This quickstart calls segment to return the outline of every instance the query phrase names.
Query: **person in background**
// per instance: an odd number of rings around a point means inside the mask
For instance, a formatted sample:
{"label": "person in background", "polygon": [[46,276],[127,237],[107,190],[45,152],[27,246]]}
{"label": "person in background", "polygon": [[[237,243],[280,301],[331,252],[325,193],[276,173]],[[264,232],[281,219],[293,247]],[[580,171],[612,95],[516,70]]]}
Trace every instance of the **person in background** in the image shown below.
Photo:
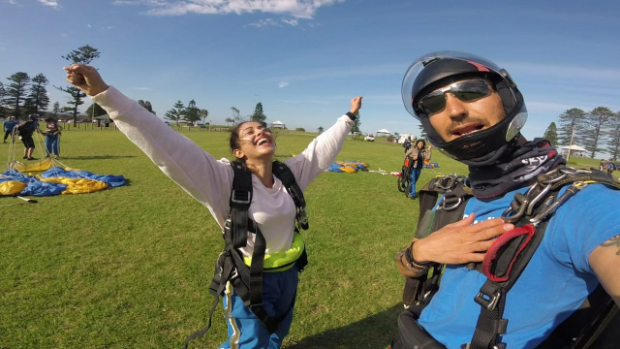
{"label": "person in background", "polygon": [[49,117],[45,119],[46,125],[46,130],[42,133],[46,134],[45,143],[47,153],[46,157],[50,157],[53,154],[57,158],[59,158],[60,146],[60,138],[62,127],[58,125],[58,121],[53,117]]}
{"label": "person in background", "polygon": [[38,160],[32,156],[35,146],[33,136],[34,132],[41,133],[38,125],[38,121],[39,115],[35,113],[29,115],[29,120],[26,122],[14,128],[14,135],[16,132],[25,146],[23,159],[32,160]]}
{"label": "person in background", "polygon": [[[3,143],[5,143],[10,134],[12,137],[13,130],[15,126],[19,125],[19,123],[15,118],[14,116],[9,116],[3,123],[3,131],[5,132],[4,137]],[[11,141],[13,141],[13,136]]]}
{"label": "person in background", "polygon": [[430,144],[427,148],[424,140],[421,139],[416,142],[415,146],[410,149],[405,153],[405,157],[410,156],[414,161],[411,173],[410,185],[409,186],[410,190],[408,196],[412,199],[417,199],[416,186],[416,182],[420,177],[421,171],[424,165],[424,160],[430,160],[431,156],[431,151],[432,147]]}

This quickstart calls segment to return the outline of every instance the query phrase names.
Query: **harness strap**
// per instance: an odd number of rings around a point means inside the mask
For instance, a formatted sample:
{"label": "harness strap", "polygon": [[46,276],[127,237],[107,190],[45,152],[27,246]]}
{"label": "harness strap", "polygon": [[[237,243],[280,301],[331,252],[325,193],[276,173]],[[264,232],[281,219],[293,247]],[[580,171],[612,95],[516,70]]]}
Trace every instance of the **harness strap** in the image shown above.
{"label": "harness strap", "polygon": [[[505,344],[500,342],[500,336],[506,332],[508,320],[503,318],[507,294],[528,264],[544,237],[549,220],[542,221],[536,228],[529,223],[504,234],[496,240],[488,251],[482,264],[482,272],[488,278],[474,299],[482,307],[471,342],[462,345],[462,349],[488,349],[492,348],[505,349]],[[556,199],[559,190],[552,192],[552,197]],[[546,206],[542,205],[537,211],[545,210]],[[526,221],[525,216],[520,222]]]}
{"label": "harness strap", "polygon": [[[226,280],[230,278],[233,270],[233,264],[224,262],[223,266],[223,270],[221,272],[219,282],[215,291],[210,293],[215,293],[215,298],[211,306],[209,313],[209,318],[207,326],[200,330],[190,335],[185,341],[184,349],[189,349],[189,343],[196,338],[204,336],[208,331],[212,324],[212,320],[213,314],[219,302],[220,297],[219,296],[224,290],[226,286]],[[218,274],[216,269],[216,275]],[[225,256],[224,258],[229,258]],[[221,255],[224,256],[224,253]]]}
{"label": "harness strap", "polygon": [[232,166],[234,174],[233,187],[230,198],[230,215],[229,219],[232,225],[230,230],[233,234],[232,239],[232,247],[237,248],[245,247],[247,244],[247,236],[249,215],[248,211],[252,200],[252,179],[251,174],[241,163],[233,163]]}
{"label": "harness strap", "polygon": [[292,198],[296,207],[296,219],[299,229],[307,230],[309,227],[306,209],[306,203],[301,189],[297,183],[292,172],[285,164],[276,161],[273,165],[273,172],[276,177],[280,179]]}

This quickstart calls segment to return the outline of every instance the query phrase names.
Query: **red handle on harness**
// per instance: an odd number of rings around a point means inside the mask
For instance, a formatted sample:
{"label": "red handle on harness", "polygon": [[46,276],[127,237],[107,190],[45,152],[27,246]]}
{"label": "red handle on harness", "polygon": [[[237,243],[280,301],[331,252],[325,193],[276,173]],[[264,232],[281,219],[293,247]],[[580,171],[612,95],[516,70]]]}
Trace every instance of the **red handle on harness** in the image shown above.
{"label": "red handle on harness", "polygon": [[521,253],[528,245],[535,233],[535,227],[530,224],[514,229],[501,235],[493,244],[486,254],[482,264],[482,271],[486,277],[495,282],[502,282],[507,281],[510,277],[510,273],[516,260]]}

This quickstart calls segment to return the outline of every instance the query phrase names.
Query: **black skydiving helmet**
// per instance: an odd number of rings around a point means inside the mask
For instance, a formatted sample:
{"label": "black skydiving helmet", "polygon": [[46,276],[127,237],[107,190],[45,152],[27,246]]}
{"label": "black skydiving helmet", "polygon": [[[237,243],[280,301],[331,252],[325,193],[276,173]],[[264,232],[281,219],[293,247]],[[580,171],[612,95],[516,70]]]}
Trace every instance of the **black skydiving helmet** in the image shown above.
{"label": "black skydiving helmet", "polygon": [[[404,104],[407,111],[421,122],[428,136],[429,141],[448,155],[469,165],[483,165],[491,163],[498,159],[507,149],[512,148],[515,138],[527,120],[527,110],[520,92],[508,73],[492,62],[480,57],[465,53],[449,51],[431,53],[420,58],[413,63],[406,72],[403,82],[401,92]],[[501,98],[506,113],[506,117],[496,125],[487,129],[462,136],[450,142],[445,142],[431,125],[429,117],[419,104],[421,98],[438,89],[447,86],[451,83],[471,77],[485,77],[490,80]]]}

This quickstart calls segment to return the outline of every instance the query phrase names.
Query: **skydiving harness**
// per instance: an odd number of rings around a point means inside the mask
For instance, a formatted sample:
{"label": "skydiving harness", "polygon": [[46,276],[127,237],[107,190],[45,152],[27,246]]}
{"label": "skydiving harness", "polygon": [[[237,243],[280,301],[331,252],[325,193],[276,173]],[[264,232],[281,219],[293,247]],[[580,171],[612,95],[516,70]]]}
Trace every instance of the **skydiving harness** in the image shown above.
{"label": "skydiving harness", "polygon": [[[507,294],[527,265],[543,238],[549,219],[562,204],[591,183],[601,183],[620,190],[620,181],[609,174],[595,170],[583,170],[562,166],[540,175],[524,194],[516,193],[510,205],[502,214],[502,220],[515,224],[515,229],[500,236],[488,251],[482,263],[470,263],[466,266],[482,273],[488,278],[474,300],[482,307],[471,342],[462,345],[462,349],[505,349],[506,345],[501,343],[500,336],[506,333],[508,320],[503,318]],[[588,348],[611,321],[620,322],[618,307],[599,284],[582,307],[561,324],[538,348]],[[423,238],[445,226],[462,219],[467,201],[473,196],[464,176],[451,175],[435,178],[420,191],[420,217],[416,237]],[[427,274],[414,278],[407,278],[403,299],[407,309],[399,318],[399,334],[393,343],[393,348],[416,348],[435,349],[446,348],[416,323],[422,311],[439,288],[443,265],[431,263]],[[435,210],[432,210],[440,193],[444,193]],[[558,197],[560,189],[570,184],[565,192]],[[584,320],[584,313],[589,317]]]}
{"label": "skydiving harness", "polygon": [[410,191],[411,172],[413,168],[415,161],[411,156],[406,156],[401,170],[401,175],[397,178],[398,182],[398,190],[407,194],[409,194],[411,190]]}
{"label": "skydiving harness", "polygon": [[[218,257],[215,268],[215,274],[209,290],[215,298],[210,310],[208,325],[201,330],[190,335],[186,340],[185,349],[187,349],[190,341],[207,333],[211,326],[211,322],[214,311],[219,302],[219,298],[229,281],[237,294],[243,301],[245,306],[260,320],[270,334],[276,331],[281,321],[287,316],[291,309],[282,317],[276,318],[269,316],[264,308],[262,299],[263,293],[263,272],[274,272],[287,270],[296,265],[300,271],[307,265],[307,257],[303,240],[299,234],[299,229],[307,230],[309,226],[303,193],[298,185],[292,172],[285,164],[275,161],[273,165],[273,173],[282,183],[293,200],[296,207],[296,221],[295,234],[291,249],[266,255],[266,241],[257,224],[249,218],[248,212],[253,197],[251,172],[242,164],[238,162],[231,162],[234,174],[230,203],[229,215],[225,222],[223,233],[225,243],[224,250]],[[245,257],[238,249],[245,247],[250,233],[255,235],[255,243],[251,258]]]}

